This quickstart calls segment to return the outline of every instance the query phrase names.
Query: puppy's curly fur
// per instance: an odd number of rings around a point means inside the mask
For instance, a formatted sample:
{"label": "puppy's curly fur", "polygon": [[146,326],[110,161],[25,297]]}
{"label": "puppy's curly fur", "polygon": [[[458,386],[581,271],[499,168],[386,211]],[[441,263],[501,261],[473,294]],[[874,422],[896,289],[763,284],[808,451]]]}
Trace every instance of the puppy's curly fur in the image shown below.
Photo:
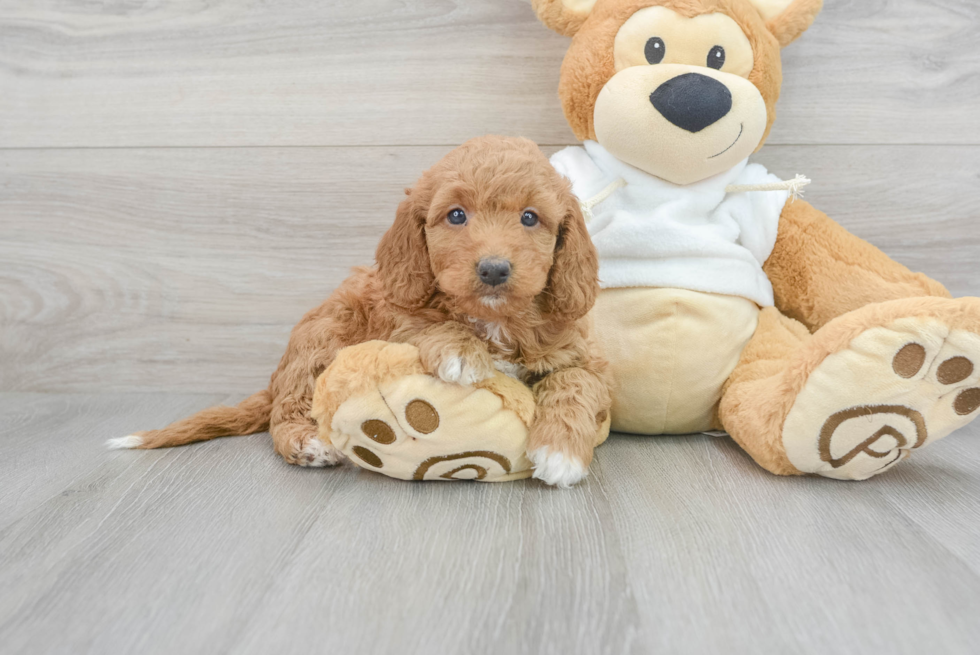
{"label": "puppy's curly fur", "polygon": [[[610,408],[608,368],[592,341],[587,315],[598,293],[598,261],[575,196],[536,145],[525,139],[482,137],[464,143],[423,175],[398,208],[395,222],[378,245],[375,268],[358,268],[322,305],[308,313],[293,330],[289,345],[267,388],[234,407],[213,407],[160,430],[139,433],[115,442],[118,447],[157,448],[270,429],[276,449],[288,463],[310,466],[334,465],[343,458],[331,445],[320,442],[310,412],[315,382],[341,348],[373,340],[407,342],[419,347],[424,368],[448,382],[469,384],[492,376],[496,367],[531,384],[538,404],[529,435],[528,454],[537,466],[536,475],[549,483],[567,485],[584,477],[595,445],[598,427]],[[510,274],[503,284],[490,285],[479,276],[478,265],[488,259],[510,262]],[[465,217],[463,225],[451,223],[447,216],[460,209]]]}

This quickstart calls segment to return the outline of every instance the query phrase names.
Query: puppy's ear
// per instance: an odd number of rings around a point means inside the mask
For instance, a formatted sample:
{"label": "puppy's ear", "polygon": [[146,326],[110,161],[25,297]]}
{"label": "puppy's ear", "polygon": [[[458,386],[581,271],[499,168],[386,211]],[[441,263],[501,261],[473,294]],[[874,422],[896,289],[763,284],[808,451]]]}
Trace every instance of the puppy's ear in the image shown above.
{"label": "puppy's ear", "polygon": [[567,37],[573,36],[579,30],[594,8],[597,0],[531,0],[531,4],[539,19],[549,28]]}
{"label": "puppy's ear", "polygon": [[782,47],[789,45],[806,31],[812,24],[822,8],[823,0],[750,0],[766,21],[767,28],[774,34]]}
{"label": "puppy's ear", "polygon": [[579,319],[590,311],[595,302],[598,291],[598,256],[587,230],[578,200],[567,186],[563,192],[566,213],[559,229],[554,261],[549,277],[548,286],[543,295],[545,312],[559,320],[572,321]]}
{"label": "puppy's ear", "polygon": [[403,309],[412,310],[419,309],[433,294],[435,281],[431,268],[424,230],[427,210],[418,197],[418,191],[407,190],[408,197],[399,204],[394,224],[380,240],[376,253],[379,277],[385,298],[388,302]]}

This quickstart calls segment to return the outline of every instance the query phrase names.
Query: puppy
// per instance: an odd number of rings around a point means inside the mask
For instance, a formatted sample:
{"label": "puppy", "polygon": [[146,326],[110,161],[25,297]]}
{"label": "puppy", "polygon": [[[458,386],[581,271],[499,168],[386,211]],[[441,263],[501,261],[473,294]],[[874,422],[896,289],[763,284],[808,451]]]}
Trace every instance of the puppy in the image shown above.
{"label": "puppy", "polygon": [[587,317],[598,293],[597,257],[571,186],[552,167],[534,143],[525,139],[485,137],[468,141],[426,172],[398,208],[395,221],[378,246],[375,267],[357,269],[322,305],[307,314],[293,330],[286,352],[266,388],[234,407],[214,407],[164,428],[110,441],[110,447],[146,449],[175,446],[213,438],[270,430],[276,450],[288,463],[309,466],[335,465],[343,458],[331,444],[320,441],[310,413],[315,381],[342,348],[372,340],[407,342],[419,347],[423,367],[448,383],[470,384],[489,378],[497,368],[531,385],[538,405],[528,438],[528,455],[535,467],[534,476],[552,485],[570,486],[586,476],[598,430],[610,407],[607,366],[594,346]]}

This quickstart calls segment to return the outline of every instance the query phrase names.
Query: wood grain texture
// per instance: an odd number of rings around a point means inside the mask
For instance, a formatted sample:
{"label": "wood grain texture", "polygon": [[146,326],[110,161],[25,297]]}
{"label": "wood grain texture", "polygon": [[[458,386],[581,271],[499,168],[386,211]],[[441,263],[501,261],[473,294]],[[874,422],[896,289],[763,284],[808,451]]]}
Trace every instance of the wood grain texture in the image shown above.
{"label": "wood grain texture", "polygon": [[[483,133],[520,134],[548,144],[568,143],[573,138],[562,116],[556,93],[560,64],[569,41],[539,25],[526,0],[370,0],[264,2],[257,0],[162,0],[158,2],[81,3],[71,0],[4,0],[0,12],[0,145],[10,147],[126,146],[403,145],[452,144]],[[980,101],[980,54],[974,37],[980,28],[980,5],[973,0],[833,0],[809,33],[785,51],[785,89],[771,143],[980,144],[974,109]]]}
{"label": "wood grain texture", "polygon": [[719,653],[973,653],[980,637],[980,537],[975,528],[980,517],[980,431],[975,425],[917,454],[894,471],[866,483],[776,478],[759,469],[727,439],[614,437],[597,452],[591,475],[581,487],[560,492],[530,480],[491,486],[474,483],[405,483],[355,469],[308,470],[287,466],[274,454],[266,434],[152,452],[107,452],[100,448],[106,433],[149,419],[165,421],[221,399],[206,395],[72,395],[0,394],[0,553],[0,642],[5,653],[327,652],[332,653]]}
{"label": "wood grain texture", "polygon": [[[980,631],[980,425],[961,431],[879,478],[859,484],[770,477],[727,439],[613,437],[597,454],[588,482],[567,492],[524,481],[501,485],[404,483],[355,469],[305,470],[283,464],[264,434],[165,451],[108,453],[103,440],[154,427],[266,386],[293,324],[337,286],[352,265],[369,263],[404,188],[454,144],[483,133],[521,134],[547,144],[573,144],[557,99],[558,70],[568,41],[540,27],[524,0],[176,0],[103,2],[0,0],[0,652],[6,653],[534,653],[976,653]],[[806,198],[895,258],[944,282],[957,295],[980,295],[975,253],[980,252],[980,134],[975,117],[980,98],[980,4],[972,0],[829,0],[819,22],[784,57],[785,86],[771,143],[756,159],[784,178],[802,172],[815,180]]]}
{"label": "wood grain texture", "polygon": [[[0,150],[0,325],[0,391],[156,390],[248,393],[264,386],[284,349],[290,328],[334,289],[353,266],[371,263],[376,243],[391,221],[403,189],[450,147],[289,149]],[[980,295],[974,264],[980,243],[980,147],[896,146],[770,147],[756,157],[783,178],[804,172],[815,180],[807,196],[814,204],[903,263],[936,277],[958,295]]]}

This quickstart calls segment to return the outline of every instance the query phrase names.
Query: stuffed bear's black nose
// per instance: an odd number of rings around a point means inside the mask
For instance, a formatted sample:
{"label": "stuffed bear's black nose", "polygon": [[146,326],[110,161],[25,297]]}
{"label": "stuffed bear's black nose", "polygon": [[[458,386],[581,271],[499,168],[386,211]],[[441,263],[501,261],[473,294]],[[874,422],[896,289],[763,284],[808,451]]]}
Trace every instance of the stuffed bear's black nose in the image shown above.
{"label": "stuffed bear's black nose", "polygon": [[697,133],[718,121],[729,113],[732,107],[732,96],[727,86],[713,78],[697,73],[687,73],[666,81],[651,94],[650,100],[653,105],[668,121],[676,126],[693,133]]}
{"label": "stuffed bear's black nose", "polygon": [[492,286],[497,286],[506,282],[511,273],[511,265],[509,261],[497,258],[485,258],[480,260],[477,266],[477,272],[481,281],[485,284]]}

